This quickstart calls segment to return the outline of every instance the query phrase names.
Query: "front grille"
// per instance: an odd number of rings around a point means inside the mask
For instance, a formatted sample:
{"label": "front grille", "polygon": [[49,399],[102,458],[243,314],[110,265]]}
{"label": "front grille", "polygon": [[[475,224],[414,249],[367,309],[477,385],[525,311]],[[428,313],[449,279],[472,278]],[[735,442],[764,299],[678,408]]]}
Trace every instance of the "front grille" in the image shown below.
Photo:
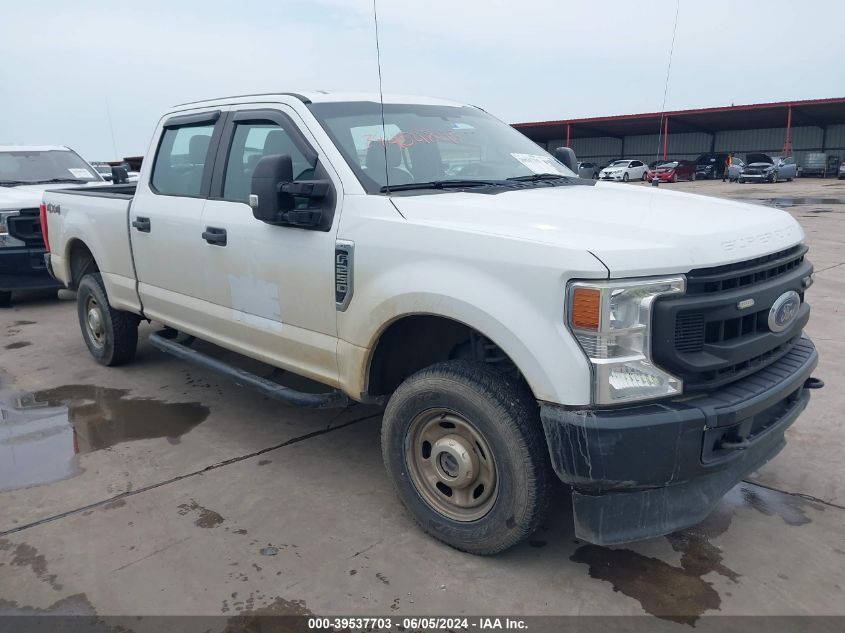
{"label": "front grille", "polygon": [[[807,247],[800,245],[767,255],[737,263],[691,271],[687,276],[687,290],[684,295],[664,297],[655,302],[653,352],[655,363],[684,380],[686,391],[712,389],[740,379],[770,364],[788,352],[797,339],[808,318],[809,307],[803,303],[804,282],[812,272],[812,266],[805,258]],[[768,314],[777,297],[790,290],[795,290],[801,298],[802,304],[795,321],[785,332],[775,333],[768,328]]]}
{"label": "front grille", "polygon": [[781,276],[796,268],[802,264],[808,248],[802,244],[772,254],[741,262],[716,267],[700,269],[692,271],[687,275],[687,295],[698,294],[716,293],[726,290],[750,286]]}

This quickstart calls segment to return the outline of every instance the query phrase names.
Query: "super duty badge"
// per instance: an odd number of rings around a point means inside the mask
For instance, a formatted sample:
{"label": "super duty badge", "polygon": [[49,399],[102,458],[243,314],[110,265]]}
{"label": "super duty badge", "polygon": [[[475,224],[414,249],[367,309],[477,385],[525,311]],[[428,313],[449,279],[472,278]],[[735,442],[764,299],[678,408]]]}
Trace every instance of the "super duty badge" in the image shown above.
{"label": "super duty badge", "polygon": [[337,240],[335,251],[335,283],[336,307],[338,311],[345,311],[351,301],[353,292],[353,267],[354,243],[346,240]]}

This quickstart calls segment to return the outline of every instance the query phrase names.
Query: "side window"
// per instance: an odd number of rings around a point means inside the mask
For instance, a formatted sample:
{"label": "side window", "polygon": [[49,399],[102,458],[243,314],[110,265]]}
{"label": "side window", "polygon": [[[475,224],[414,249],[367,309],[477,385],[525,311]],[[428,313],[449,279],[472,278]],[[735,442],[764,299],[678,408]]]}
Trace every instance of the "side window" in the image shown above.
{"label": "side window", "polygon": [[249,122],[236,124],[225,172],[223,191],[223,199],[233,201],[248,203],[252,174],[258,161],[264,156],[278,154],[289,154],[292,159],[294,180],[312,180],[314,168],[294,142],[288,131],[278,124],[270,122]]}
{"label": "side window", "polygon": [[214,127],[214,123],[205,123],[200,125],[166,128],[161,139],[155,160],[151,182],[153,188],[158,194],[180,196],[199,196],[201,192],[202,177],[209,152],[209,146]]}
{"label": "side window", "polygon": [[632,161],[630,165],[632,167],[639,167],[643,165],[643,163],[639,161]]}

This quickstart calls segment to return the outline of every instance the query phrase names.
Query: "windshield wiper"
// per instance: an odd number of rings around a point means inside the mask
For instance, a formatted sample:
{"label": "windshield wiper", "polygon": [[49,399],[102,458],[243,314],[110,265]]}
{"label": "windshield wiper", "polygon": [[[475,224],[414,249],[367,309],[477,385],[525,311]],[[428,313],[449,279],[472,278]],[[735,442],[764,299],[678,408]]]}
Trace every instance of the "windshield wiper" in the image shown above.
{"label": "windshield wiper", "polygon": [[25,184],[31,184],[27,181],[13,180],[0,180],[0,186],[6,186],[11,187],[20,185]]}
{"label": "windshield wiper", "polygon": [[385,193],[395,191],[403,191],[429,189],[444,189],[463,188],[493,186],[508,186],[508,181],[494,180],[451,179],[424,182],[382,186],[380,192]]}
{"label": "windshield wiper", "polygon": [[44,180],[32,181],[26,184],[39,184],[62,183],[66,183],[89,182],[81,179],[73,178],[53,178]]}
{"label": "windshield wiper", "polygon": [[506,179],[510,181],[531,182],[551,180],[568,179],[574,178],[571,176],[567,176],[562,174],[546,173],[537,173],[529,175],[512,177]]}

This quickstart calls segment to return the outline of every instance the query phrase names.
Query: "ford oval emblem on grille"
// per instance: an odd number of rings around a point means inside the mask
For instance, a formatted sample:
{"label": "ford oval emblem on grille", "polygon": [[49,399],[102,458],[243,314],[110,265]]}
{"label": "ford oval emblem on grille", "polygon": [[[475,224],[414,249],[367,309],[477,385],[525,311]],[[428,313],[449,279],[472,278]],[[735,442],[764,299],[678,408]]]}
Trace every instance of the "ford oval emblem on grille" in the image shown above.
{"label": "ford oval emblem on grille", "polygon": [[777,298],[769,311],[768,320],[768,327],[773,332],[781,332],[788,328],[798,314],[801,300],[797,292],[793,291],[788,291]]}

